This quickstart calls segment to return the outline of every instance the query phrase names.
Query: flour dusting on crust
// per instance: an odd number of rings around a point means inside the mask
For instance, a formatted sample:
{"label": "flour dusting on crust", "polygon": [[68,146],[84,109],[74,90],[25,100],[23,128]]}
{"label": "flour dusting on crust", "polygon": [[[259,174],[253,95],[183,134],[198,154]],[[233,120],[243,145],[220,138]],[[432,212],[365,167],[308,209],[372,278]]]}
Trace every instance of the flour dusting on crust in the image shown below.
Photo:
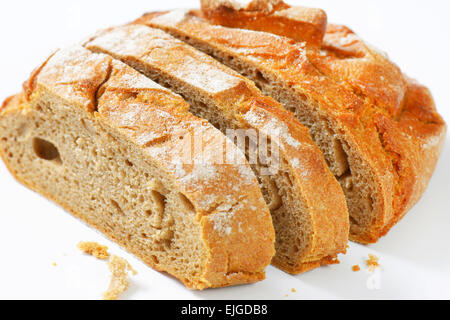
{"label": "flour dusting on crust", "polygon": [[227,236],[231,234],[232,228],[232,219],[234,215],[234,211],[230,210],[232,211],[222,212],[218,212],[212,215],[211,218],[214,224],[214,230],[218,232],[221,236]]}
{"label": "flour dusting on crust", "polygon": [[175,9],[177,10],[173,10],[168,13],[155,18],[153,20],[154,23],[157,24],[164,26],[176,26],[176,25],[184,20],[189,11],[188,9]]}

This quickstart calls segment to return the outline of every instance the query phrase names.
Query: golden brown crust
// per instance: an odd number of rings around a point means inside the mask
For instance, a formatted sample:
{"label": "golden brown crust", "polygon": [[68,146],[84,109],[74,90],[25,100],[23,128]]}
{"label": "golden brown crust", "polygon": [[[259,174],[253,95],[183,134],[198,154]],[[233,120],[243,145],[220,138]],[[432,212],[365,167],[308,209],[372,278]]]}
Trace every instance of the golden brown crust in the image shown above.
{"label": "golden brown crust", "polygon": [[[276,254],[272,263],[284,270],[294,273],[311,269],[332,260],[340,253],[344,253],[348,239],[349,221],[345,198],[338,183],[329,170],[321,153],[310,137],[307,129],[297,120],[293,114],[284,110],[281,105],[269,97],[263,96],[253,83],[205,54],[200,52],[159,30],[137,25],[131,25],[111,29],[99,33],[98,37],[93,37],[85,46],[91,50],[109,54],[116,58],[129,63],[143,72],[149,68],[173,75],[189,75],[189,71],[196,70],[195,79],[185,84],[194,87],[203,95],[209,97],[228,112],[239,113],[238,127],[242,129],[253,129],[270,137],[272,141],[279,141],[282,159],[288,164],[288,174],[296,195],[308,212],[312,233],[307,245],[308,250],[302,255],[288,259]],[[201,74],[202,70],[207,70],[207,76]],[[212,87],[206,84],[205,79],[212,83]],[[220,79],[216,85],[214,81]]]}
{"label": "golden brown crust", "polygon": [[[300,95],[317,105],[321,114],[326,115],[343,134],[349,146],[369,168],[376,186],[375,194],[380,198],[373,212],[375,219],[370,227],[351,234],[351,239],[364,243],[376,242],[383,235],[417,202],[423,192],[432,174],[445,138],[446,127],[442,119],[437,113],[428,90],[403,77],[401,71],[381,54],[365,45],[346,28],[334,26],[330,26],[321,51],[315,49],[289,39],[266,33],[213,26],[194,13],[171,23],[153,25],[182,34],[199,43],[206,43],[244,61],[257,65],[263,71],[288,84]],[[340,48],[335,43],[345,44],[342,33],[348,38],[348,47]],[[139,22],[150,24],[159,19],[148,19],[144,16]],[[270,31],[269,23],[266,31]]]}
{"label": "golden brown crust", "polygon": [[[157,145],[152,145],[151,141],[140,139],[146,136],[164,136],[166,130],[179,131],[186,134],[195,129],[203,130],[213,141],[208,147],[215,148],[221,143],[230,143],[215,129],[206,122],[190,115],[187,111],[187,105],[181,98],[158,86],[132,69],[104,55],[93,54],[81,47],[74,46],[56,53],[34,78],[35,86],[30,98],[32,104],[38,102],[41,95],[50,94],[58,97],[73,107],[79,107],[102,124],[111,127],[131,142],[144,149],[148,157],[156,163],[160,161],[165,164],[160,166],[193,204],[199,220],[203,226],[203,239],[214,254],[210,255],[206,265],[202,267],[203,272],[198,279],[181,279],[189,288],[198,289],[225,286],[257,281],[264,278],[264,268],[269,264],[274,252],[274,232],[270,215],[261,194],[256,179],[247,164],[239,168],[234,165],[225,166],[213,163],[216,173],[211,181],[204,181],[202,177],[196,177],[194,165],[185,165],[181,171],[170,165],[180,159],[181,147],[175,143],[178,139],[158,141]],[[230,233],[223,234],[216,228],[214,217],[220,213],[214,207],[219,204],[226,205],[230,203],[233,216],[225,221],[231,225]],[[100,225],[93,226],[135,254],[151,266],[156,267],[150,258],[146,257]],[[65,206],[57,199],[25,181],[21,182],[59,204]],[[88,222],[82,214],[76,212],[76,208],[66,208],[76,216]],[[7,104],[7,112],[14,112],[19,106]],[[243,238],[237,227],[239,224],[244,233],[253,234]],[[130,122],[130,112],[137,116]],[[7,166],[11,169],[6,157],[2,156]],[[243,155],[236,150],[243,159],[242,163],[246,163]],[[227,145],[228,150],[235,150]],[[16,176],[14,170],[9,170]],[[10,103],[18,101],[13,99]]]}
{"label": "golden brown crust", "polygon": [[326,30],[327,22],[327,17],[324,11],[320,9],[300,7],[293,7],[286,4],[281,1],[269,5],[270,1],[260,1],[256,5],[251,3],[246,7],[237,7],[227,0],[202,0],[202,10],[206,18],[215,24],[236,28],[249,29],[259,31],[268,31],[281,36],[291,37],[300,42],[306,42],[312,46],[320,46]]}
{"label": "golden brown crust", "polygon": [[385,235],[394,224],[398,222],[419,199],[424,192],[439,157],[445,136],[446,128],[443,120],[436,110],[433,99],[427,88],[404,76],[400,69],[388,59],[386,55],[363,42],[355,33],[345,26],[329,25],[321,51],[311,50],[309,56],[312,62],[320,71],[338,81],[352,88],[355,93],[370,104],[371,108],[378,111],[373,120],[377,129],[382,145],[393,165],[396,183],[392,205],[393,214],[380,232],[380,236]]}
{"label": "golden brown crust", "polygon": [[312,63],[322,72],[335,80],[351,87],[356,94],[365,99],[371,104],[383,109],[390,114],[391,117],[395,118],[400,114],[407,88],[407,81],[405,80],[401,71],[397,66],[388,60],[384,53],[379,52],[378,50],[365,44],[358,36],[347,27],[329,24],[328,28],[320,51],[314,50],[310,50],[308,55]]}
{"label": "golden brown crust", "polygon": [[10,104],[12,100],[16,98],[16,95],[15,95],[8,97],[5,99],[0,107],[0,112],[5,109],[6,109],[6,107]]}
{"label": "golden brown crust", "polygon": [[23,84],[23,90],[25,98],[25,99],[29,100],[29,99],[35,88],[36,82],[36,78],[44,67],[45,67],[47,63],[53,56],[56,52],[53,52],[43,63],[33,70],[29,78]]}

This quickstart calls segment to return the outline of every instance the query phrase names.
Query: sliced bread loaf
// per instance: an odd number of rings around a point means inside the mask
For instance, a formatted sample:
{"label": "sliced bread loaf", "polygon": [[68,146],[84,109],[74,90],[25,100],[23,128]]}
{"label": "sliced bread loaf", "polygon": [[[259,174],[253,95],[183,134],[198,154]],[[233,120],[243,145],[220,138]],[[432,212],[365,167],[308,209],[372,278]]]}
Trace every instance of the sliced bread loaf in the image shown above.
{"label": "sliced bread loaf", "polygon": [[[137,256],[154,269],[170,273],[190,288],[197,289],[226,286],[257,281],[264,278],[264,269],[269,264],[274,253],[274,232],[270,214],[263,198],[256,179],[243,154],[223,135],[206,121],[195,117],[188,112],[189,106],[181,97],[172,93],[120,62],[106,55],[94,54],[78,45],[57,52],[35,72],[25,86],[25,93],[7,100],[0,111],[0,153],[11,173],[22,183],[57,203]],[[191,142],[194,137],[202,139],[202,152],[194,152]],[[225,151],[234,154],[239,164],[223,163]]]}
{"label": "sliced bread loaf", "polygon": [[[84,46],[90,50],[108,54],[126,63],[147,76],[183,96],[191,105],[190,111],[200,117],[205,118],[229,136],[233,134],[235,138],[241,138],[240,133],[251,141],[246,144],[244,139],[238,145],[245,151],[254,171],[258,177],[263,193],[271,211],[276,233],[276,254],[272,262],[276,266],[290,273],[300,273],[322,265],[336,262],[336,254],[345,252],[348,238],[349,222],[345,198],[339,185],[329,170],[320,151],[310,138],[308,131],[291,113],[286,111],[276,101],[261,94],[253,83],[210,57],[160,30],[141,25],[130,25],[106,30],[97,34]],[[269,156],[268,162],[260,155],[264,154]]]}
{"label": "sliced bread loaf", "polygon": [[[298,119],[309,128],[314,140],[323,152],[331,169],[341,184],[346,196],[351,220],[350,238],[361,243],[375,242],[389,230],[420,198],[433,172],[445,138],[445,123],[437,113],[431,96],[427,90],[418,84],[409,81],[410,93],[406,94],[397,107],[391,108],[380,107],[372,100],[360,95],[352,86],[335,76],[340,75],[339,64],[335,67],[332,62],[320,60],[321,53],[327,59],[331,54],[318,52],[317,56],[311,57],[312,46],[270,33],[236,29],[215,25],[205,19],[201,13],[178,10],[167,13],[149,13],[135,22],[162,29],[207,53],[251,79],[266,93],[282,103],[285,108],[295,113]],[[370,68],[362,78],[370,78],[374,73]],[[357,75],[350,74],[350,79],[357,79]],[[376,85],[383,88],[383,82]],[[239,12],[246,9],[240,7]],[[322,61],[322,67],[317,64]]]}

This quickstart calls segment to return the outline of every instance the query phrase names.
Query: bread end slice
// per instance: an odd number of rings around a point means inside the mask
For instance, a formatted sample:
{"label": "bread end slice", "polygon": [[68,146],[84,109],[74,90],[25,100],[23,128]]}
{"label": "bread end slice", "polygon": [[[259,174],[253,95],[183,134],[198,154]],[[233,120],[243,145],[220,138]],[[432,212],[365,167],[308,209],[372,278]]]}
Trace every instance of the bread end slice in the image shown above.
{"label": "bread end slice", "polygon": [[36,77],[29,99],[23,93],[7,100],[0,113],[0,153],[9,170],[20,182],[58,204],[74,215],[100,231],[157,270],[167,272],[179,279],[189,288],[200,289],[233,285],[258,281],[264,279],[264,269],[269,264],[274,253],[274,232],[270,215],[251,169],[240,151],[233,149],[242,161],[240,166],[219,164],[207,158],[200,164],[181,163],[184,143],[196,129],[207,138],[203,146],[208,154],[218,153],[222,144],[231,144],[221,133],[206,122],[187,113],[187,104],[179,97],[162,88],[128,67],[103,55],[97,55],[75,46],[56,53]]}

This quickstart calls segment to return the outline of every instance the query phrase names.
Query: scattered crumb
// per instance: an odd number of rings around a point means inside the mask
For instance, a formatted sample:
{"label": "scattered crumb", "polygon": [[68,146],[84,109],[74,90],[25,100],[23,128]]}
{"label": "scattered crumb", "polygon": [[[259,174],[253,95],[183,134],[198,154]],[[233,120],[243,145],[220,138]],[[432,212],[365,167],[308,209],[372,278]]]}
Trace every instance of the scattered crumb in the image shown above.
{"label": "scattered crumb", "polygon": [[128,273],[130,272],[134,275],[138,274],[125,259],[114,255],[110,259],[108,263],[109,268],[112,274],[110,285],[108,289],[103,296],[104,300],[117,300],[120,294],[127,290],[129,286]]}
{"label": "scattered crumb", "polygon": [[77,246],[80,250],[87,254],[91,255],[97,258],[97,259],[104,260],[108,259],[111,256],[108,252],[108,247],[106,246],[101,245],[95,242],[80,242]]}
{"label": "scattered crumb", "polygon": [[[114,255],[111,257],[108,251],[108,247],[99,244],[95,242],[80,242],[77,246],[80,250],[87,254],[91,255],[101,260],[108,260],[109,258],[108,265],[109,269],[112,275],[110,282],[109,288],[103,295],[104,300],[117,300],[121,294],[127,290],[129,286],[128,273],[130,272],[134,275],[138,274],[125,259]],[[53,264],[56,266],[56,263]]]}
{"label": "scattered crumb", "polygon": [[369,255],[369,259],[366,260],[366,263],[369,268],[369,271],[373,271],[375,269],[379,267],[379,258],[374,255],[370,254]]}
{"label": "scattered crumb", "polygon": [[352,271],[354,272],[357,272],[361,270],[359,265],[355,265],[352,267]]}
{"label": "scattered crumb", "polygon": [[55,267],[58,265],[56,264],[58,263],[54,262],[51,264]]}
{"label": "scattered crumb", "polygon": [[291,292],[295,293],[297,291],[295,290],[297,289],[293,288],[292,287]]}

